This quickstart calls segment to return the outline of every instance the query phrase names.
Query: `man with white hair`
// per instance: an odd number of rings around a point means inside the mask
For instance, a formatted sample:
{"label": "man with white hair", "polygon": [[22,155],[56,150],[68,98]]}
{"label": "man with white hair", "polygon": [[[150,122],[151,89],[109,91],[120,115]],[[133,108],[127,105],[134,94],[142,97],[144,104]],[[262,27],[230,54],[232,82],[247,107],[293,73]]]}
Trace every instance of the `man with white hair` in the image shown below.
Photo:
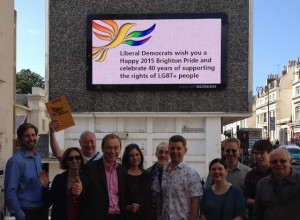
{"label": "man with white hair", "polygon": [[[90,131],[84,131],[81,135],[79,141],[80,146],[84,157],[85,163],[91,161],[100,159],[102,157],[102,153],[96,151],[96,137],[94,133]],[[50,137],[50,146],[52,150],[54,156],[56,157],[60,160],[61,159],[64,152],[59,146],[59,145],[56,139],[55,130],[57,128],[60,126],[60,122],[56,120],[52,120],[49,125]]]}
{"label": "man with white hair", "polygon": [[300,203],[300,174],[295,172],[292,167],[292,161],[289,154],[287,150],[278,148],[270,152],[270,163],[272,174],[264,178],[258,182],[256,190],[254,210],[254,219],[259,220],[271,220],[294,219],[299,219],[300,213],[299,205]]}

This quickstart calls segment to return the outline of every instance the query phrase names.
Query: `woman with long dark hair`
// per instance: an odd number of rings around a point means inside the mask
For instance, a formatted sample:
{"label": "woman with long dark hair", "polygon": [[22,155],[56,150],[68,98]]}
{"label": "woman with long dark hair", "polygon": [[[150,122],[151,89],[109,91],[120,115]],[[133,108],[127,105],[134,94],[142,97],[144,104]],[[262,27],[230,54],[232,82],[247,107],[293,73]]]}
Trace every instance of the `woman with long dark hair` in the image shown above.
{"label": "woman with long dark hair", "polygon": [[127,220],[149,220],[150,202],[150,196],[151,180],[150,173],[144,170],[143,165],[144,161],[144,157],[138,145],[136,144],[129,144],[125,149],[122,160],[122,164],[127,170],[128,184],[127,199],[128,197],[127,208]]}

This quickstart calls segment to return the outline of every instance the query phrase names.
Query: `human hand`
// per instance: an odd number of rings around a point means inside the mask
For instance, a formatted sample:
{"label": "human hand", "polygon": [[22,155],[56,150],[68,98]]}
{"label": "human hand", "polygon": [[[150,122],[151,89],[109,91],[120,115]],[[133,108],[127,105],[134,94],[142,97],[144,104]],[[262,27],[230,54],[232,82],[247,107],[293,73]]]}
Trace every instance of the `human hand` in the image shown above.
{"label": "human hand", "polygon": [[72,194],[75,196],[79,197],[82,192],[82,183],[79,177],[80,176],[77,176],[75,182],[72,187]]}
{"label": "human hand", "polygon": [[52,120],[49,124],[49,128],[51,132],[55,132],[61,125],[61,123],[57,120]]}
{"label": "human hand", "polygon": [[131,205],[128,205],[127,209],[132,212],[134,213],[138,211],[140,207],[140,205],[136,203],[132,203]]}
{"label": "human hand", "polygon": [[49,184],[50,183],[49,178],[44,170],[42,170],[39,176],[39,180],[42,186],[42,187],[47,188]]}

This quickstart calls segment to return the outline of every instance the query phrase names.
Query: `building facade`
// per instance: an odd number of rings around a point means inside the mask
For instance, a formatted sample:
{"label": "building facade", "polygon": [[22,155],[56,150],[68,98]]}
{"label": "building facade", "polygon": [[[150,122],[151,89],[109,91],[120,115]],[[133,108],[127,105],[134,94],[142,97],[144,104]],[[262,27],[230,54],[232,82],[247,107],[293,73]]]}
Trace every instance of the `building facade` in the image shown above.
{"label": "building facade", "polygon": [[224,130],[227,131],[232,127],[239,125],[240,128],[262,128],[262,138],[269,138],[271,142],[275,143],[277,140],[280,144],[299,143],[300,133],[300,121],[299,123],[300,115],[300,57],[299,59],[288,61],[287,65],[283,67],[281,75],[273,74],[268,75],[266,82],[266,85],[257,88],[257,95],[253,97],[254,102],[253,105],[253,112],[252,116],[244,120],[229,124],[224,127]]}

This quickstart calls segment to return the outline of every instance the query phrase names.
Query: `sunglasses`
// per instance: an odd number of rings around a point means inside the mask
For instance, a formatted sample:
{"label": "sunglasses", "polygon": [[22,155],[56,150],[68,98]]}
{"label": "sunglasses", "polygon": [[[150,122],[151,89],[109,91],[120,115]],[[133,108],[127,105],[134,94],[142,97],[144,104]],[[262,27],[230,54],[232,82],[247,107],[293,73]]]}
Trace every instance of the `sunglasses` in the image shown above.
{"label": "sunglasses", "polygon": [[230,152],[235,153],[238,151],[235,149],[226,149],[225,152],[230,153]]}
{"label": "sunglasses", "polygon": [[77,161],[81,160],[81,157],[79,156],[71,156],[66,159],[69,161],[73,161],[75,159]]}
{"label": "sunglasses", "polygon": [[280,159],[276,160],[271,160],[270,163],[273,164],[277,164],[278,163],[283,164],[287,162],[287,160],[285,159]]}

